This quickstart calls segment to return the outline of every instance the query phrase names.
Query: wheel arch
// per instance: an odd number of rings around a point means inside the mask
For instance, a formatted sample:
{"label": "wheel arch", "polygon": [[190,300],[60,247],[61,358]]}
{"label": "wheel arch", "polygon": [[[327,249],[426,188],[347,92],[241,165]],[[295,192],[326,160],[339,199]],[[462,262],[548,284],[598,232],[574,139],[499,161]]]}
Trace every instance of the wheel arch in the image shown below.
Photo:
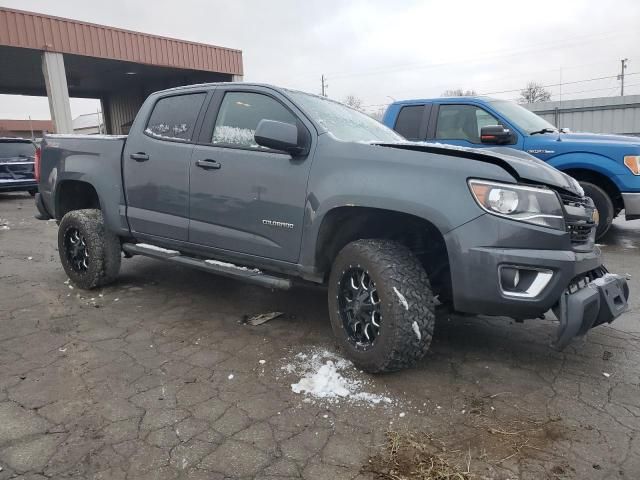
{"label": "wheel arch", "polygon": [[409,248],[422,263],[436,292],[440,294],[443,300],[451,297],[451,279],[448,252],[444,237],[435,224],[424,218],[398,211],[370,207],[338,206],[325,213],[317,234],[314,259],[317,272],[326,280],[330,272],[333,261],[341,250],[351,242],[364,239],[382,239],[395,241]]}
{"label": "wheel arch", "polygon": [[101,202],[97,191],[93,185],[85,181],[70,179],[60,181],[56,188],[54,208],[55,212],[55,217],[59,222],[69,211],[85,209],[101,209]]}
{"label": "wheel arch", "polygon": [[562,170],[562,171],[579,181],[589,182],[603,189],[607,194],[611,200],[614,206],[615,214],[616,215],[624,208],[624,204],[620,190],[616,184],[606,175],[598,171],[586,168],[570,168]]}

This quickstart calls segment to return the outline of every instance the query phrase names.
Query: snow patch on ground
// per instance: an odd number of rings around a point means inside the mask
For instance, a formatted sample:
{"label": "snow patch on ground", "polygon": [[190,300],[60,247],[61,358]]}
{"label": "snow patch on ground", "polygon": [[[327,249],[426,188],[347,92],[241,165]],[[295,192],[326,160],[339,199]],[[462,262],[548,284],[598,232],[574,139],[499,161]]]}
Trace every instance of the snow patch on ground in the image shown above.
{"label": "snow patch on ground", "polygon": [[398,298],[400,302],[407,311],[409,310],[409,305],[406,299],[402,293],[395,287],[393,287],[393,289]]}
{"label": "snow patch on ground", "polygon": [[386,396],[363,391],[372,382],[361,377],[363,372],[359,372],[351,362],[327,350],[318,349],[308,353],[298,353],[292,360],[280,368],[288,374],[297,375],[301,378],[295,383],[291,383],[291,388],[294,393],[321,400],[331,403],[338,403],[342,400],[350,403],[376,405],[381,404],[390,405],[395,403],[392,399]]}
{"label": "snow patch on ground", "polygon": [[153,245],[142,243],[137,243],[136,246],[150,250],[152,250],[163,253],[170,254],[179,254],[179,251],[167,249]]}
{"label": "snow patch on ground", "polygon": [[421,333],[418,325],[416,321],[415,320],[412,324],[412,328],[416,336],[419,341],[421,340]]}
{"label": "snow patch on ground", "polygon": [[232,263],[225,262],[214,260],[205,260],[205,264],[206,263],[213,265],[225,267],[243,271],[247,271],[256,273],[260,273],[262,272],[258,269],[254,268],[252,269],[247,267],[241,266],[236,265]]}

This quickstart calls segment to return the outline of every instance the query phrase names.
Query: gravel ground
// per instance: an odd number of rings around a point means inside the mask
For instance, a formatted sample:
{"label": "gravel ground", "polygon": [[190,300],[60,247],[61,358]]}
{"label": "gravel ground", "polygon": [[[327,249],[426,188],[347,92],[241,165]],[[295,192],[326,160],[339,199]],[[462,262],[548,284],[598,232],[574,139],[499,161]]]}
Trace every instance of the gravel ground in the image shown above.
{"label": "gravel ground", "polygon": [[[384,376],[368,376],[341,362],[332,339],[323,289],[297,288],[288,292],[272,291],[144,258],[125,259],[118,283],[89,293],[71,288],[57,258],[55,222],[35,221],[33,201],[27,194],[0,194],[0,478],[207,478],[254,478],[365,479],[381,473],[381,455],[389,452],[388,439],[407,434],[445,457],[447,462],[475,478],[517,478],[640,479],[640,325],[637,318],[640,265],[640,222],[616,222],[602,246],[610,271],[631,274],[631,311],[612,325],[599,327],[560,354],[548,346],[556,328],[551,320],[534,320],[519,324],[509,320],[455,316],[439,318],[430,354],[414,369]],[[291,391],[308,369],[331,360],[353,394],[339,399],[313,397]],[[245,316],[274,311],[285,314],[258,327],[244,324]],[[413,456],[401,460],[412,468]]]}

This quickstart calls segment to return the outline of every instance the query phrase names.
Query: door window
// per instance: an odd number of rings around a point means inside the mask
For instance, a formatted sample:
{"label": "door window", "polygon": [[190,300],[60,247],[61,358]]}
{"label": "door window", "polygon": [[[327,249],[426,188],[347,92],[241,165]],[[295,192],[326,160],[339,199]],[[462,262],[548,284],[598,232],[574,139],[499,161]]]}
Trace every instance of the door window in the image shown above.
{"label": "door window", "polygon": [[495,117],[481,108],[470,105],[440,105],[438,115],[435,139],[460,140],[464,140],[474,143],[480,143],[480,131],[482,127],[489,125],[499,125],[500,123]]}
{"label": "door window", "polygon": [[410,106],[401,107],[395,126],[395,131],[409,140],[420,140],[420,128],[424,111],[424,105],[414,105]]}
{"label": "door window", "polygon": [[156,102],[146,128],[145,133],[158,138],[174,140],[190,141],[193,135],[196,121],[206,95],[205,93],[198,93],[196,94],[176,95],[162,98]]}
{"label": "door window", "polygon": [[224,96],[214,128],[212,139],[212,144],[256,149],[263,148],[256,143],[254,136],[258,123],[264,119],[273,120],[296,125],[296,117],[278,101],[267,95],[245,92],[228,92]]}

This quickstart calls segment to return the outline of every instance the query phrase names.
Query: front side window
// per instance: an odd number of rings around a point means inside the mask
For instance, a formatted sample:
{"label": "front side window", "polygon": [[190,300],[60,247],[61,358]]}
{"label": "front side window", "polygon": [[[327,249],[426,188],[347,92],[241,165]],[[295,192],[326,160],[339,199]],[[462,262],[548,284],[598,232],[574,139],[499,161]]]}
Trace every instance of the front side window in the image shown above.
{"label": "front side window", "polygon": [[489,125],[498,125],[499,121],[493,116],[484,110],[478,107],[470,105],[441,105],[439,109],[435,137],[436,139],[457,140],[464,140],[474,143],[480,143],[480,132],[482,127]]}
{"label": "front side window", "polygon": [[254,137],[256,128],[261,120],[267,119],[296,125],[296,117],[278,101],[267,95],[247,92],[227,92],[224,97],[215,124],[212,139],[212,144],[257,149],[264,148],[257,144]]}
{"label": "front side window", "polygon": [[198,93],[164,97],[157,101],[148,122],[145,133],[155,137],[164,139],[188,141],[192,138],[198,114],[206,96],[206,93]]}

